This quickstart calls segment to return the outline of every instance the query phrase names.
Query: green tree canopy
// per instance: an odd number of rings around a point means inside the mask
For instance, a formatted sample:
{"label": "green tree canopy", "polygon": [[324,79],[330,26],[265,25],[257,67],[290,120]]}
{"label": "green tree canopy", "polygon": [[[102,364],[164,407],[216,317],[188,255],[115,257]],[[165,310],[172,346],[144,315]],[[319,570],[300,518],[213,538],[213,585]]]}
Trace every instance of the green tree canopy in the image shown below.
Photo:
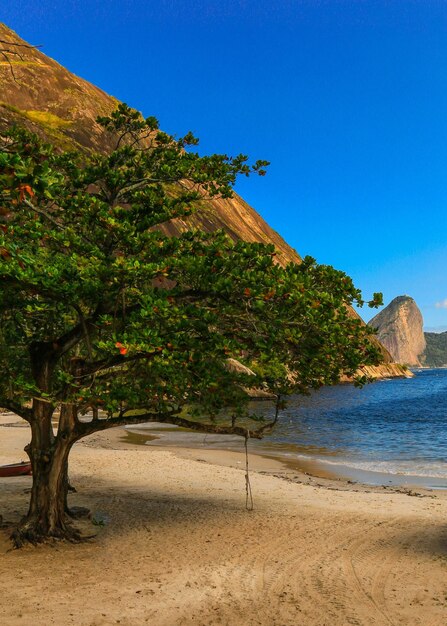
{"label": "green tree canopy", "polygon": [[[33,468],[33,487],[29,512],[15,536],[16,543],[53,536],[73,536],[64,508],[68,454],[74,442],[91,433],[113,426],[144,421],[165,421],[207,431],[260,436],[271,424],[260,423],[247,410],[246,387],[261,387],[274,394],[307,393],[310,389],[337,382],[343,373],[356,378],[359,366],[379,363],[380,353],[370,339],[371,332],[347,307],[364,302],[348,275],[307,258],[300,264],[279,265],[273,246],[232,240],[224,233],[189,230],[174,238],[163,234],[162,226],[169,219],[182,218],[205,205],[207,197],[230,197],[237,175],[265,174],[266,161],[248,165],[245,155],[232,158],[225,155],[202,156],[196,151],[197,139],[190,133],[180,139],[159,131],[156,118],[146,118],[122,104],[111,117],[101,119],[102,126],[117,137],[117,148],[109,154],[61,153],[23,130],[15,128],[0,138],[0,406],[11,409],[30,423],[33,437],[27,449]],[[248,366],[254,373],[228,365],[233,358]],[[58,417],[58,428],[54,431],[51,420]]]}

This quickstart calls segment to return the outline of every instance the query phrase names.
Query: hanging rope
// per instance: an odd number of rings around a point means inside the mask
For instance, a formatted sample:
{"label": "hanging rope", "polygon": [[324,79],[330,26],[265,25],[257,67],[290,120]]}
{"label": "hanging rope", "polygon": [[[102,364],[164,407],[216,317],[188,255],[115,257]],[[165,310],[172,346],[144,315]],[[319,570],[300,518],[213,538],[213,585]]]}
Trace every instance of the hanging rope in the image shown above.
{"label": "hanging rope", "polygon": [[246,469],[245,475],[246,489],[246,508],[248,511],[252,511],[254,507],[250,480],[249,471],[248,443],[250,435],[248,428],[245,435],[245,447]]}

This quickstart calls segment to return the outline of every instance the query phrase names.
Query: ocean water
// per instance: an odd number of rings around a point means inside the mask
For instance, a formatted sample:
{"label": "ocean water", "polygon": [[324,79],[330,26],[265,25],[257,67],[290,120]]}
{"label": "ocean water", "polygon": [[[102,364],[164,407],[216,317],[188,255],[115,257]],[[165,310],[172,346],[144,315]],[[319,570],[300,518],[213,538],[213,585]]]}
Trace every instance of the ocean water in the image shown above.
{"label": "ocean water", "polygon": [[[319,460],[328,465],[342,465],[360,470],[447,479],[447,369],[415,370],[415,377],[410,379],[392,379],[375,382],[360,389],[350,385],[343,385],[324,388],[307,397],[291,397],[286,408],[283,412],[277,429],[262,442],[261,446],[274,451],[280,451],[288,457],[295,456]],[[273,409],[264,406],[261,410],[268,415]]]}
{"label": "ocean water", "polygon": [[[275,430],[261,441],[251,440],[250,451],[288,458],[292,461],[308,460],[317,461],[329,470],[347,477],[357,477],[356,472],[361,472],[360,480],[376,484],[405,483],[405,477],[419,477],[418,485],[447,488],[447,369],[416,370],[414,378],[381,380],[359,389],[351,385],[328,386],[307,396],[291,396]],[[133,441],[150,445],[200,447],[243,450],[241,437],[200,434],[169,426],[150,424],[132,428],[129,434]],[[266,418],[272,417],[274,409],[271,403],[253,402],[251,408],[255,412],[264,414]],[[370,473],[380,473],[380,479],[369,478]]]}

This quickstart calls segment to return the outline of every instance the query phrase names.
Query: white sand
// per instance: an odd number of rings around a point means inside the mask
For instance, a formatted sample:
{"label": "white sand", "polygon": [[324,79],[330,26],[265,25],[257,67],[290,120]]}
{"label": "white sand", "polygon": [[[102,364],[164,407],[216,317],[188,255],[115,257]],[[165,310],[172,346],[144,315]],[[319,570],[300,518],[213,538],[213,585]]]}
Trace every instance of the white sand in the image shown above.
{"label": "white sand", "polygon": [[[0,624],[4,626],[122,625],[182,626],[237,625],[288,626],[406,625],[445,626],[447,622],[447,501],[445,493],[434,493],[422,498],[376,490],[357,492],[336,489],[336,484],[320,487],[291,483],[274,476],[252,473],[255,511],[245,511],[245,481],[242,469],[214,465],[153,448],[114,449],[118,437],[111,431],[77,445],[72,453],[71,479],[78,489],[70,503],[89,507],[96,518],[105,520],[105,527],[83,526],[84,530],[98,532],[95,540],[79,545],[52,544],[11,552],[7,529],[0,532]],[[0,514],[9,522],[17,522],[26,510],[30,477],[0,479]],[[0,428],[0,465],[26,458],[22,450],[29,436],[26,428]]]}

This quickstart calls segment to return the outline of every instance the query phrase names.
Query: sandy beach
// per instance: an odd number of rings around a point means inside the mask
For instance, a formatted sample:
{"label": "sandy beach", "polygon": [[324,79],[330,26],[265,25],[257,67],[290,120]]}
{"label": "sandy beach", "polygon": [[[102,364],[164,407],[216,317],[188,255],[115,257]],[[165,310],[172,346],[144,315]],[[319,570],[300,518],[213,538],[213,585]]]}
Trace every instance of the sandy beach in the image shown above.
{"label": "sandy beach", "polygon": [[[254,511],[246,511],[243,457],[236,453],[170,450],[128,445],[116,429],[81,442],[73,449],[70,476],[79,493],[72,495],[70,504],[89,507],[97,525],[82,521],[83,532],[97,536],[82,545],[55,544],[11,550],[8,526],[0,531],[0,623],[6,626],[27,625],[134,626],[227,625],[295,626],[398,625],[444,626],[447,622],[447,497],[445,492],[416,490],[408,493],[307,476],[268,459],[251,457]],[[7,524],[15,524],[26,510],[30,477],[0,479],[0,513]],[[0,418],[0,465],[26,458],[22,448],[28,442],[29,430],[9,415]]]}

